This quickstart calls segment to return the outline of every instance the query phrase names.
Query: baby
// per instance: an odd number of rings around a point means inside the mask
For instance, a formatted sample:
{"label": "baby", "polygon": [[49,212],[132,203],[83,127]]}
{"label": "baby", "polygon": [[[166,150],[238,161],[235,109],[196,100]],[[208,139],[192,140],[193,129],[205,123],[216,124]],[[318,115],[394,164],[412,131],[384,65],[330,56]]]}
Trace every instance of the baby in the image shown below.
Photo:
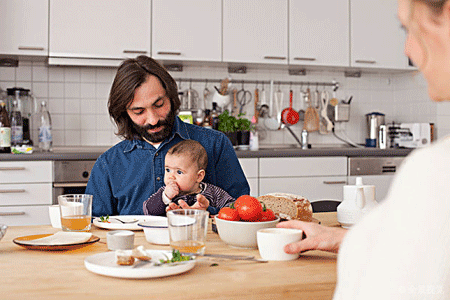
{"label": "baby", "polygon": [[185,140],[178,143],[169,149],[165,157],[165,170],[164,181],[165,185],[144,202],[143,207],[145,215],[163,215],[170,210],[184,208],[190,208],[208,210],[211,215],[217,214],[221,208],[235,201],[227,192],[216,186],[211,184],[202,182],[205,176],[205,172],[208,162],[207,152],[199,142],[192,140]]}

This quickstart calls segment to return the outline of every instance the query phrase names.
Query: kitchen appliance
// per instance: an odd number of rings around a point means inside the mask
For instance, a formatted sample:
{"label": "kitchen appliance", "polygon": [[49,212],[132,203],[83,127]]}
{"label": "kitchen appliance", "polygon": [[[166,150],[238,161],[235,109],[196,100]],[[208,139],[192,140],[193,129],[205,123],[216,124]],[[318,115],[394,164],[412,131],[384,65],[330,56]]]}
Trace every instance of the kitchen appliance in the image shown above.
{"label": "kitchen appliance", "polygon": [[87,183],[92,169],[95,163],[95,160],[67,160],[63,161],[54,161],[53,166],[54,179],[53,182],[53,204],[59,204],[57,199],[59,195],[68,194],[84,194]]}
{"label": "kitchen appliance", "polygon": [[17,101],[17,107],[21,114],[23,123],[23,144],[30,144],[37,143],[37,132],[35,136],[33,131],[37,130],[36,126],[33,123],[33,119],[36,114],[38,108],[37,103],[35,97],[31,94],[29,89],[15,87],[13,88],[7,88],[7,97],[6,99],[7,109],[9,113],[12,111],[13,102]]}
{"label": "kitchen appliance", "polygon": [[431,143],[431,125],[428,123],[402,123],[398,124],[389,124],[388,128],[389,132],[390,141],[391,147],[396,148],[416,148],[423,147]]}
{"label": "kitchen appliance", "polygon": [[379,129],[380,125],[384,125],[385,123],[385,115],[382,113],[377,112],[374,112],[366,114],[367,122],[367,136],[365,146],[368,147],[379,147],[379,138],[378,140]]}

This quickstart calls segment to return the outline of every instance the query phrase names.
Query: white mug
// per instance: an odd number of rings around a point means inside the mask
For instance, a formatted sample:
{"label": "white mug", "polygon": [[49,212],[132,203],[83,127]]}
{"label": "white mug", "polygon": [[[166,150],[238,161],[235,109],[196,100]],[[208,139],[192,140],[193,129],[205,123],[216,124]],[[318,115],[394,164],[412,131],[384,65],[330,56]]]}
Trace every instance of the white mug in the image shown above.
{"label": "white mug", "polygon": [[284,247],[288,244],[300,241],[303,235],[303,231],[298,229],[282,228],[265,228],[257,231],[257,242],[260,255],[263,259],[271,261],[280,261],[293,260],[299,258],[299,253],[293,254],[289,254],[284,251]]}
{"label": "white mug", "polygon": [[53,205],[49,206],[49,215],[52,227],[61,229],[61,223],[60,210],[59,205]]}

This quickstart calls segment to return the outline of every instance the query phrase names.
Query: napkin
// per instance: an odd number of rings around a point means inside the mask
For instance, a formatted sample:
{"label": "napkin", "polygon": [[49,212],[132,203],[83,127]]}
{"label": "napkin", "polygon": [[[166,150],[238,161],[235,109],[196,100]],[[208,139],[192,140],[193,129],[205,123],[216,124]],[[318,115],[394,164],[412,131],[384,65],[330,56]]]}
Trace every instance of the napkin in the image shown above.
{"label": "napkin", "polygon": [[88,241],[91,237],[93,233],[81,232],[69,232],[59,231],[52,235],[42,238],[32,240],[24,241],[26,240],[21,241],[22,244],[31,245],[60,245],[77,244],[82,243]]}

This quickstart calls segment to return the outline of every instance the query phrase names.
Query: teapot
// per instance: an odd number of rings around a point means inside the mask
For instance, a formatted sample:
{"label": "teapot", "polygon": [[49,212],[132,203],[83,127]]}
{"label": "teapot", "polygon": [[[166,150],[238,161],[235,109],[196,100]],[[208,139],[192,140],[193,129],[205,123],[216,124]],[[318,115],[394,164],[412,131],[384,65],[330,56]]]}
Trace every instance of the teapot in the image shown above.
{"label": "teapot", "polygon": [[362,178],[357,176],[356,181],[356,185],[347,185],[343,187],[343,201],[338,205],[337,209],[337,213],[338,221],[342,226],[344,228],[348,228],[358,222],[362,216],[371,210],[378,205],[375,199],[375,186],[371,185],[363,185]]}

